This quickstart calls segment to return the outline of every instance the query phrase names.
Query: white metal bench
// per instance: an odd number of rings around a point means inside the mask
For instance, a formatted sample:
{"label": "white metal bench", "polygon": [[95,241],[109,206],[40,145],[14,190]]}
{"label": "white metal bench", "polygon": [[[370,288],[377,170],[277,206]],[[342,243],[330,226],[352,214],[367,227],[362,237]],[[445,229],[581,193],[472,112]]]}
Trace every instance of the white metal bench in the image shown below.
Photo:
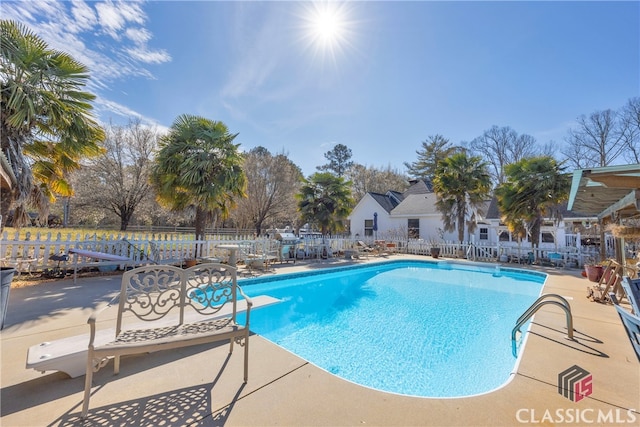
{"label": "white metal bench", "polygon": [[[91,391],[93,373],[107,364],[110,358],[114,358],[114,374],[119,372],[121,356],[229,340],[231,353],[235,342],[244,347],[244,383],[248,378],[249,320],[252,300],[244,294],[238,285],[236,267],[211,263],[198,265],[185,270],[167,265],[143,266],[123,273],[115,331],[108,342],[99,342],[96,327],[96,320],[101,310],[94,313],[88,320],[90,327],[82,418],[87,415]],[[246,325],[236,324],[236,318],[239,294],[246,300]],[[231,307],[230,315],[210,319],[226,307]],[[190,319],[200,314],[202,321],[186,322],[186,318]],[[136,319],[132,328],[130,318]],[[140,321],[144,321],[143,328]]]}

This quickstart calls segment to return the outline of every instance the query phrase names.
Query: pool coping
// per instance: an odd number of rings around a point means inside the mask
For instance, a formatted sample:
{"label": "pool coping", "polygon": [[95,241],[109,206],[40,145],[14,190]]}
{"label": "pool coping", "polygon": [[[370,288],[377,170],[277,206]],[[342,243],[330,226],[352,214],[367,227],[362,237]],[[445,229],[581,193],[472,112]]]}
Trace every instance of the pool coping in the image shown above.
{"label": "pool coping", "polygon": [[[241,385],[242,357],[235,353],[228,358],[228,346],[203,347],[173,352],[159,352],[123,360],[120,376],[113,378],[109,366],[96,373],[89,421],[98,424],[150,425],[170,408],[174,408],[174,424],[248,426],[257,425],[511,425],[559,422],[558,415],[578,417],[579,422],[602,415],[601,425],[623,425],[633,416],[635,421],[640,420],[640,367],[613,306],[591,302],[585,298],[588,282],[575,270],[532,267],[549,275],[543,289],[570,298],[577,338],[575,342],[567,342],[563,312],[545,307],[535,315],[516,374],[506,386],[486,394],[459,398],[432,398],[410,397],[377,391],[348,383],[302,360],[257,335],[251,337],[249,384]],[[120,280],[116,278],[82,278],[75,287],[71,281],[60,281],[39,289],[12,289],[6,327],[1,334],[1,404],[3,425],[70,425],[78,421],[84,378],[70,379],[59,373],[40,374],[24,368],[26,348],[39,342],[85,332],[87,318],[94,308],[105,304],[118,289]],[[557,388],[558,374],[575,364],[590,372],[593,378],[593,394],[575,403],[559,394]],[[278,273],[320,267],[316,265],[297,265],[293,268],[277,267]],[[400,260],[412,257],[396,255]]]}

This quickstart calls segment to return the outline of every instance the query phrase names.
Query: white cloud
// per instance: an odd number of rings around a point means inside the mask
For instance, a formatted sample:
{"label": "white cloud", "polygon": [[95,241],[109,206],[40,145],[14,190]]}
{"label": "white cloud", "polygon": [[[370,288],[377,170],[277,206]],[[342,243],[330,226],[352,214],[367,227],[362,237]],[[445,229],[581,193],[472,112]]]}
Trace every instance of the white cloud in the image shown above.
{"label": "white cloud", "polygon": [[95,7],[98,15],[99,24],[105,32],[116,40],[120,40],[120,34],[125,28],[128,23],[131,22],[141,25],[146,21],[146,16],[140,7],[138,3],[132,2],[127,2],[119,1],[115,3],[111,1],[96,3]]}
{"label": "white cloud", "polygon": [[144,2],[130,1],[118,1],[96,2],[76,0],[71,2],[59,1],[36,1],[2,2],[0,6],[2,18],[20,22],[44,39],[50,47],[69,53],[75,59],[89,68],[91,77],[87,88],[98,95],[99,109],[112,109],[113,114],[139,116],[137,113],[101,97],[101,92],[112,88],[117,81],[137,77],[154,78],[152,72],[145,67],[150,64],[159,64],[172,61],[170,55],[166,50],[149,48],[148,43],[153,39],[153,34],[146,26],[147,16],[143,9]]}
{"label": "white cloud", "polygon": [[84,1],[74,0],[76,1],[72,1],[71,12],[76,23],[78,27],[82,30],[89,30],[94,27],[97,23],[97,17],[93,9],[87,5]]}
{"label": "white cloud", "polygon": [[147,43],[151,39],[152,35],[147,29],[143,28],[128,28],[125,32],[126,37],[138,44],[142,44]]}
{"label": "white cloud", "polygon": [[138,47],[132,48],[126,50],[132,58],[136,59],[144,63],[153,63],[158,64],[170,61],[171,57],[166,51],[162,50],[155,50],[157,51],[148,50],[145,48]]}

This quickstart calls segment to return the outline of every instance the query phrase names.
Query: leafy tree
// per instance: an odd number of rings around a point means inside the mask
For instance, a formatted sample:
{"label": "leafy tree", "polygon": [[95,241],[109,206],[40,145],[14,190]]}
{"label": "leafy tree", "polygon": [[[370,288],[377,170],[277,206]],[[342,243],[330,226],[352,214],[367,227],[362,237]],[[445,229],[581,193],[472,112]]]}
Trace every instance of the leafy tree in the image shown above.
{"label": "leafy tree", "polygon": [[251,178],[248,182],[246,192],[248,197],[238,201],[237,207],[231,215],[240,228],[254,227],[257,235],[261,235],[265,224],[292,224],[297,214],[295,194],[299,191],[301,181],[303,177],[299,167],[290,161],[284,152],[273,156],[265,147],[256,147],[244,155],[243,167],[245,174]]}
{"label": "leafy tree", "polygon": [[80,167],[80,158],[99,155],[102,151],[100,143],[104,137],[103,129],[91,117],[91,102],[96,96],[83,90],[89,78],[88,69],[66,53],[53,50],[38,36],[31,32],[23,25],[12,21],[0,20],[0,78],[2,106],[0,120],[0,146],[16,179],[16,185],[10,190],[4,188],[0,194],[0,213],[5,219],[11,208],[15,207],[14,224],[18,226],[27,224],[26,205],[31,204],[38,208],[42,217],[46,217],[48,202],[55,200],[55,195],[70,196],[73,192],[68,180],[68,173]]}
{"label": "leafy tree", "polygon": [[330,162],[322,166],[316,167],[320,171],[331,171],[342,178],[348,169],[353,165],[353,161],[350,160],[352,156],[352,151],[346,146],[342,144],[336,144],[333,149],[324,154],[325,158]]}
{"label": "leafy tree", "polygon": [[476,221],[465,222],[469,213],[478,212],[488,197],[491,189],[491,178],[487,169],[487,165],[480,156],[470,156],[465,152],[460,152],[440,161],[438,164],[433,182],[435,192],[437,196],[436,208],[441,212],[445,230],[451,232],[457,228],[459,242],[464,241],[465,225],[471,233],[475,231]]}
{"label": "leafy tree", "polygon": [[510,127],[499,127],[494,125],[483,133],[484,134],[470,142],[470,151],[481,156],[488,162],[494,182],[501,185],[505,178],[504,172],[506,165],[517,162],[523,158],[532,156],[537,153],[536,142],[535,138],[526,134],[519,134]]}
{"label": "leafy tree", "polygon": [[417,150],[418,160],[412,163],[404,163],[409,175],[415,178],[422,179],[428,179],[433,180],[439,162],[444,159],[461,150],[461,147],[454,146],[449,140],[440,134],[428,136],[427,140],[422,142],[421,149]]}
{"label": "leafy tree", "polygon": [[233,141],[238,134],[229,134],[227,126],[223,123],[192,115],[181,115],[173,123],[168,134],[161,138],[160,147],[153,164],[151,174],[151,181],[156,191],[158,202],[172,210],[180,211],[189,208],[195,209],[195,234],[197,239],[203,238],[207,219],[215,213],[219,213],[224,217],[228,215],[229,209],[234,207],[236,197],[243,197],[246,184],[246,177],[242,169],[242,157]]}
{"label": "leafy tree", "polygon": [[578,169],[593,167],[601,167],[611,165],[626,150],[623,125],[617,112],[610,110],[596,111],[588,116],[582,115],[577,120],[577,127],[570,129],[566,141],[567,145],[563,153],[569,161]]}
{"label": "leafy tree", "polygon": [[[82,177],[76,188],[76,207],[86,209],[90,206],[114,213],[120,219],[120,230],[126,230],[136,210],[146,197],[152,193],[149,177],[152,160],[152,155],[157,146],[159,137],[157,130],[142,125],[139,120],[132,120],[125,126],[110,125],[106,128],[105,153],[77,173]],[[82,184],[92,182],[90,186]]]}
{"label": "leafy tree", "polygon": [[303,180],[303,185],[300,191],[297,195],[298,201],[298,208],[303,222],[307,222],[319,226],[323,235],[333,232],[342,230],[344,227],[343,220],[351,213],[352,200],[349,189],[350,183],[345,181],[342,177],[334,175],[328,172],[315,173],[307,179]]}
{"label": "leafy tree", "polygon": [[568,199],[568,195],[571,184],[569,175],[565,174],[562,167],[552,157],[535,157],[521,160],[506,167],[506,181],[495,190],[501,214],[508,227],[512,230],[522,230],[523,226],[530,232],[532,246],[538,246],[541,226],[545,217],[559,216],[558,205]]}
{"label": "leafy tree", "polygon": [[347,176],[352,184],[351,187],[351,192],[355,203],[362,199],[367,192],[375,192],[383,194],[390,190],[402,192],[408,188],[408,177],[389,166],[383,169],[355,164],[347,171]]}

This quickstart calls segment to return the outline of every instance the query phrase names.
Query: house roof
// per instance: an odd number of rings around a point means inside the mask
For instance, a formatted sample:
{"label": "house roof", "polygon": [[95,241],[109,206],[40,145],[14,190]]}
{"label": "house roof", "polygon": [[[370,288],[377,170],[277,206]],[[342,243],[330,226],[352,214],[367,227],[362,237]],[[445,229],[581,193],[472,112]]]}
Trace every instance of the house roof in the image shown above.
{"label": "house roof", "polygon": [[583,213],[587,215],[596,216],[600,219],[616,214],[622,217],[637,215],[640,211],[640,164],[630,164],[632,165],[614,166],[577,170],[573,172],[573,180],[568,205],[569,210]]}
{"label": "house roof", "polygon": [[[392,210],[397,206],[399,202],[395,199],[388,194],[390,193],[384,194],[377,193],[371,192],[367,193],[388,213]],[[400,197],[399,200],[402,201],[402,196],[398,193]]]}
{"label": "house roof", "polygon": [[392,210],[391,215],[394,216],[405,216],[409,215],[418,216],[422,216],[432,214],[436,214],[440,215],[436,208],[436,193],[408,194],[407,196],[405,192],[405,197],[402,203]]}
{"label": "house roof", "polygon": [[410,187],[402,194],[405,195],[414,194],[418,194],[433,193],[433,185],[429,179],[410,180]]}

